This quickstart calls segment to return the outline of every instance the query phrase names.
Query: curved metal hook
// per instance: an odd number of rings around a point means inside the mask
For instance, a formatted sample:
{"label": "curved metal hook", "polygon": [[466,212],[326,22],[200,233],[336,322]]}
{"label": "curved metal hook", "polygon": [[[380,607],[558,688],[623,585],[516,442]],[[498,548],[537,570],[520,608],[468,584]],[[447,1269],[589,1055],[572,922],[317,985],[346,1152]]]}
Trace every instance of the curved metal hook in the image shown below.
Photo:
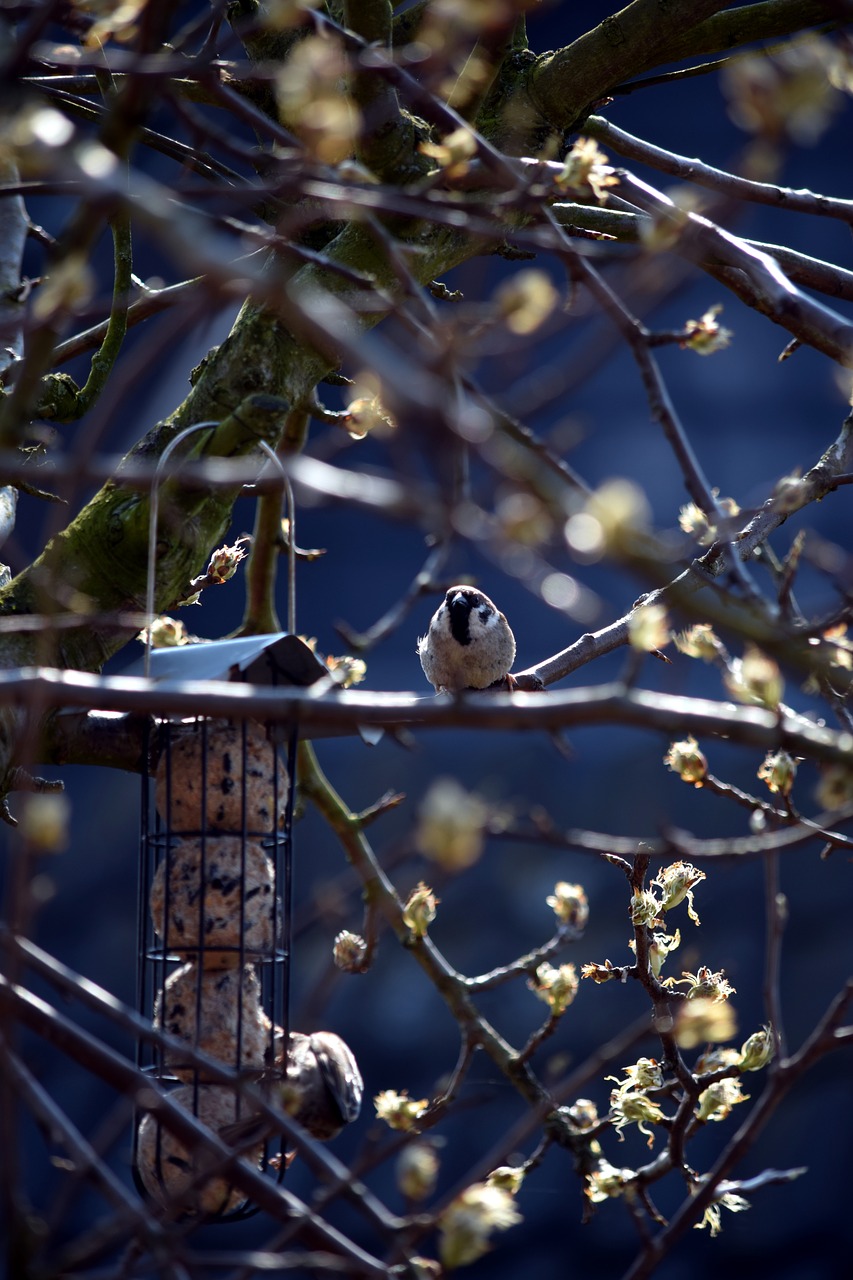
{"label": "curved metal hook", "polygon": [[[181,442],[198,430],[214,428],[219,424],[215,421],[207,421],[191,425],[183,430],[167,445],[159,459],[155,470],[151,489],[146,589],[146,616],[148,620],[144,658],[144,675],[150,677],[151,625],[153,621],[156,561],[156,541],[159,512],[159,490],[163,469],[170,456]],[[295,567],[296,563],[295,545],[295,502],[291,483],[279,456],[264,440],[259,445],[279,469],[286,498],[289,524],[288,551],[288,631],[295,635],[296,617]]]}
{"label": "curved metal hook", "polygon": [[163,468],[168,459],[179,444],[190,435],[199,430],[214,428],[220,425],[215,421],[206,421],[191,425],[183,430],[167,445],[159,459],[155,469],[151,490],[149,524],[146,593],[146,616],[148,620],[144,658],[144,676],[150,677],[151,629],[154,612],[154,603],[157,525],[159,513],[159,486]]}

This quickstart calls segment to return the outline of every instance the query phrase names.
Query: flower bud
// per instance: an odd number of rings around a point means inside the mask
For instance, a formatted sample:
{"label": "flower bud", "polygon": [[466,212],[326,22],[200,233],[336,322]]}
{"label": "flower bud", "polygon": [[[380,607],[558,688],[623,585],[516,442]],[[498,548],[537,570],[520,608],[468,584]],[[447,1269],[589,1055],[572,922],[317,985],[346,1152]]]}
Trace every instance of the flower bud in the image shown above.
{"label": "flower bud", "polygon": [[661,904],[651,891],[642,891],[633,895],[630,903],[631,921],[635,926],[652,925],[658,922],[659,914],[662,908]]}
{"label": "flower bud", "polygon": [[578,1099],[574,1104],[566,1109],[566,1113],[573,1126],[580,1130],[585,1130],[593,1127],[599,1123],[599,1117],[595,1103],[588,1099]]}
{"label": "flower bud", "polygon": [[706,874],[689,863],[679,861],[661,869],[651,883],[658,886],[663,891],[663,900],[659,908],[665,912],[671,910],[686,898],[688,903],[688,915],[697,926],[700,922],[694,907],[692,890],[695,885],[706,879]]}
{"label": "flower bud", "polygon": [[728,1002],[699,998],[685,1001],[679,1007],[674,1026],[674,1037],[680,1048],[689,1050],[704,1042],[718,1042],[731,1039],[736,1031],[734,1011]]}
{"label": "flower bud", "polygon": [[815,792],[816,798],[821,807],[828,810],[838,810],[853,802],[853,769],[847,764],[838,762],[827,765],[821,771],[820,780]]}
{"label": "flower bud", "polygon": [[431,889],[423,882],[419,882],[418,886],[411,892],[406,902],[403,913],[403,921],[408,928],[415,937],[425,937],[427,933],[429,924],[435,919],[438,900]]}
{"label": "flower bud", "polygon": [[248,553],[243,549],[243,545],[251,541],[245,536],[238,539],[236,543],[230,546],[226,545],[214,551],[211,556],[207,569],[207,576],[216,582],[221,584],[235,575],[238,566]]}
{"label": "flower bud", "polygon": [[346,430],[353,439],[362,439],[371,432],[381,435],[393,431],[396,426],[395,421],[383,406],[377,395],[357,397],[346,406]]}
{"label": "flower bud", "polygon": [[461,871],[477,862],[484,849],[484,828],[488,813],[487,805],[478,795],[468,792],[452,778],[438,778],[429,789],[421,805],[415,835],[415,845],[423,855],[449,871]]}
{"label": "flower bud", "polygon": [[648,652],[661,649],[667,645],[671,637],[666,609],[662,605],[649,604],[633,609],[628,621],[628,633],[631,646],[637,651]]}
{"label": "flower bud", "polygon": [[617,1169],[606,1160],[602,1159],[598,1168],[588,1175],[585,1194],[592,1203],[600,1203],[607,1199],[621,1196],[628,1190],[634,1178],[634,1172],[630,1169]]}
{"label": "flower bud", "polygon": [[607,959],[602,965],[592,962],[582,965],[581,972],[581,978],[591,978],[597,985],[621,977],[621,970]]}
{"label": "flower bud", "polygon": [[731,331],[719,325],[716,317],[722,309],[720,304],[710,307],[699,320],[688,320],[685,326],[686,337],[680,345],[688,348],[702,355],[709,355],[728,346],[733,335]]}
{"label": "flower bud", "polygon": [[707,1207],[701,1221],[695,1225],[697,1229],[709,1228],[709,1233],[712,1238],[719,1234],[721,1227],[720,1206],[726,1207],[732,1212],[743,1212],[751,1207],[748,1201],[743,1197],[731,1192],[725,1192],[713,1203]]}
{"label": "flower bud", "polygon": [[757,777],[766,783],[771,793],[780,794],[786,797],[790,794],[797,773],[797,763],[793,757],[785,751],[781,750],[774,753],[768,753],[763,763],[758,770]]}
{"label": "flower bud", "polygon": [[676,980],[672,979],[667,980],[668,985],[684,985],[688,988],[685,993],[688,1000],[700,999],[721,1002],[736,992],[726,978],[724,971],[711,971],[708,966],[701,966],[695,974],[684,971],[681,978]]}
{"label": "flower bud", "polygon": [[440,1256],[445,1267],[449,1269],[468,1264],[478,1259],[490,1249],[490,1237],[494,1231],[503,1231],[521,1221],[521,1215],[511,1194],[501,1187],[484,1183],[474,1183],[452,1201],[439,1220],[440,1242]]}
{"label": "flower bud", "polygon": [[150,643],[152,648],[176,647],[190,643],[190,638],[182,621],[164,615],[154,619],[149,627],[140,632],[138,638],[143,643]]}
{"label": "flower bud", "polygon": [[[659,1088],[663,1082],[663,1071],[661,1066],[655,1058],[641,1057],[636,1063],[623,1068],[627,1079],[619,1085],[620,1091]],[[606,1079],[614,1079],[612,1076]]]}
{"label": "flower bud", "polygon": [[617,550],[630,545],[637,534],[645,531],[651,523],[652,513],[644,491],[632,481],[624,478],[614,478],[607,481],[588,497],[586,514],[599,524],[601,542],[611,549]]}
{"label": "flower bud", "polygon": [[562,170],[555,177],[555,185],[560,192],[572,194],[588,199],[592,196],[601,203],[606,199],[608,188],[619,184],[618,176],[610,169],[607,155],[601,151],[593,138],[578,137],[574,142],[565,159]]}
{"label": "flower bud", "polygon": [[696,624],[684,632],[676,635],[674,641],[676,648],[687,656],[699,659],[706,662],[714,662],[720,655],[724,647],[709,624]]}
{"label": "flower bud", "polygon": [[742,1054],[736,1049],[716,1045],[705,1050],[695,1063],[694,1072],[698,1075],[710,1074],[723,1069],[738,1065]]}
{"label": "flower bud", "polygon": [[658,933],[653,934],[649,947],[649,956],[650,968],[655,978],[659,977],[664,962],[668,954],[678,948],[681,941],[680,930],[676,929],[673,935]]}
{"label": "flower bud", "polygon": [[689,735],[687,739],[672,743],[664,759],[664,763],[684,781],[700,787],[708,772],[708,766],[706,758],[693,737]]}
{"label": "flower bud", "polygon": [[553,893],[546,898],[547,905],[551,907],[555,914],[561,922],[570,925],[577,931],[582,931],[585,927],[589,914],[589,907],[586,895],[582,886],[561,881],[556,884]]}
{"label": "flower bud", "polygon": [[439,144],[427,141],[419,143],[418,151],[435,160],[439,167],[446,170],[450,177],[464,176],[468,169],[468,162],[476,155],[477,143],[475,136],[469,128],[464,125],[445,136]]}
{"label": "flower bud", "polygon": [[409,1098],[407,1091],[384,1090],[374,1097],[374,1101],[377,1117],[385,1122],[393,1129],[406,1132],[417,1132],[417,1122],[427,1111],[429,1104],[427,1099],[415,1100]]}
{"label": "flower bud", "polygon": [[433,1145],[428,1142],[413,1142],[403,1149],[397,1161],[396,1170],[397,1184],[403,1195],[411,1200],[419,1202],[428,1198],[434,1192],[439,1170],[439,1161]]}
{"label": "flower bud", "polygon": [[654,1135],[647,1125],[661,1123],[665,1118],[659,1104],[641,1093],[620,1089],[611,1091],[611,1111],[616,1118],[613,1123],[619,1137],[623,1138],[622,1130],[630,1124],[637,1124],[638,1130],[647,1137],[649,1147],[653,1145]]}
{"label": "flower bud", "polygon": [[771,1026],[767,1024],[759,1031],[752,1034],[742,1045],[740,1057],[738,1064],[741,1071],[754,1071],[762,1069],[773,1059],[775,1051],[775,1044]]}
{"label": "flower bud", "polygon": [[559,296],[548,275],[539,269],[526,269],[518,272],[498,288],[495,297],[501,315],[510,331],[520,336],[532,333],[541,326],[557,305]]}
{"label": "flower bud", "polygon": [[497,1186],[515,1196],[521,1187],[527,1171],[521,1166],[499,1166],[488,1175],[485,1183],[489,1186]]}
{"label": "flower bud", "polygon": [[533,977],[528,980],[528,986],[538,997],[549,1005],[552,1016],[556,1017],[564,1013],[576,996],[579,984],[575,965],[570,963],[561,965],[558,969],[546,962],[538,966]]}
{"label": "flower bud", "polygon": [[349,688],[362,682],[366,676],[366,662],[362,659],[349,655],[336,656],[328,654],[325,659],[325,664],[327,668],[334,676],[340,688]]}
{"label": "flower bud", "polygon": [[18,831],[37,853],[59,853],[67,847],[69,839],[69,826],[71,807],[68,796],[63,791],[51,791],[27,795],[24,799]]}
{"label": "flower bud", "polygon": [[740,1080],[735,1077],[729,1077],[712,1083],[699,1097],[699,1104],[696,1115],[700,1121],[721,1121],[727,1118],[734,1106],[747,1100],[750,1095],[743,1094]]}
{"label": "flower bud", "polygon": [[333,948],[333,960],[336,967],[344,972],[354,973],[363,971],[364,962],[367,950],[367,945],[363,937],[347,930],[342,930],[335,938]]}
{"label": "flower bud", "polygon": [[756,647],[750,645],[746,650],[742,659],[734,661],[725,676],[725,684],[730,694],[743,704],[758,705],[774,710],[779,706],[784,690],[784,684],[779,667],[775,661]]}

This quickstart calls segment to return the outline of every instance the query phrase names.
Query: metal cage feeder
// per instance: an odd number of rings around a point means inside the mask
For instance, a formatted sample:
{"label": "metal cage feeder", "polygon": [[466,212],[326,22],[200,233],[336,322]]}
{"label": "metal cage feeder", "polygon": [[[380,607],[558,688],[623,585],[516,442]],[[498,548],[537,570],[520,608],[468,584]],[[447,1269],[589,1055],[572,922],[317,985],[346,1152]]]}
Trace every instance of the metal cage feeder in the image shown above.
{"label": "metal cage feeder", "polygon": [[[282,1054],[289,1038],[290,931],[297,730],[285,729],[282,743],[272,727],[255,720],[230,721],[201,715],[189,719],[155,718],[148,725],[148,767],[142,782],[138,911],[138,1008],[155,1026],[187,1046],[187,1054],[146,1043],[138,1046],[138,1067],[170,1091],[171,1098],[215,1132],[245,1120],[252,1107],[236,1090],[211,1078],[201,1053],[248,1079],[259,1078]],[[205,1177],[204,1162],[148,1114],[135,1121],[132,1157],[136,1186],[159,1208],[229,1222],[255,1212],[255,1206],[220,1173]],[[228,679],[268,685],[308,686],[328,673],[300,638],[281,633],[152,651],[149,662],[153,679]],[[261,1140],[245,1154],[262,1169],[281,1177],[286,1163],[282,1149],[272,1155]]]}

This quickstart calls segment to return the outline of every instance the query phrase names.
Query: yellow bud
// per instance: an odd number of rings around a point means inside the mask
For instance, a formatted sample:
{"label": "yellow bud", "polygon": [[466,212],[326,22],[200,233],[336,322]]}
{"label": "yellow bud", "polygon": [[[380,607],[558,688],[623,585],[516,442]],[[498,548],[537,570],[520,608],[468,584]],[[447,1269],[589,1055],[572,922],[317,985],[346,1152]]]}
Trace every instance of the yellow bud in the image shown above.
{"label": "yellow bud", "polygon": [[754,646],[748,646],[742,659],[734,661],[724,677],[728,691],[739,701],[746,704],[759,705],[775,710],[781,700],[784,690],[784,684],[779,667],[776,662]]}
{"label": "yellow bud", "polygon": [[674,1033],[676,1041],[680,1048],[691,1050],[704,1042],[719,1042],[731,1039],[736,1033],[735,1015],[731,1005],[727,1002],[720,1002],[710,999],[701,998],[684,1001],[679,1009],[675,1022]]}
{"label": "yellow bud", "polygon": [[230,546],[226,545],[214,551],[211,556],[207,569],[207,575],[216,582],[221,584],[235,575],[238,566],[247,554],[243,544],[247,544],[251,541],[247,535],[238,539],[236,543]]}
{"label": "yellow bud", "polygon": [[413,1142],[403,1149],[398,1159],[396,1168],[397,1184],[403,1194],[410,1200],[421,1201],[432,1195],[436,1185],[439,1169],[439,1162],[434,1147],[428,1142]]}
{"label": "yellow bud", "polygon": [[754,1071],[762,1069],[772,1060],[775,1052],[775,1045],[771,1025],[765,1025],[761,1030],[752,1034],[742,1045],[740,1057],[738,1064],[742,1071]]}
{"label": "yellow bud", "polygon": [[461,871],[474,864],[480,857],[484,848],[484,828],[489,809],[480,797],[467,791],[452,778],[440,778],[433,783],[423,800],[415,833],[415,845],[421,853],[448,871]]}
{"label": "yellow bud", "polygon": [[416,888],[410,894],[403,911],[403,921],[415,937],[422,937],[426,936],[429,924],[435,919],[438,900],[431,889],[424,882],[420,882]]}
{"label": "yellow bud", "polygon": [[600,150],[594,139],[581,137],[574,142],[564,162],[562,169],[555,178],[555,185],[560,192],[573,194],[582,198],[592,196],[601,203],[605,200],[608,188],[618,185],[619,178],[609,167],[608,157]]}
{"label": "yellow bud", "polygon": [[521,1216],[511,1194],[501,1187],[484,1183],[474,1183],[452,1201],[439,1220],[440,1242],[440,1256],[445,1267],[449,1269],[468,1264],[482,1256],[490,1248],[490,1238],[493,1232],[505,1230],[521,1221]]}
{"label": "yellow bud", "polygon": [[657,922],[661,909],[661,904],[651,891],[642,891],[633,895],[630,902],[631,922],[636,926],[651,925]]}
{"label": "yellow bud", "polygon": [[68,846],[71,802],[63,791],[29,794],[24,798],[18,829],[21,835],[38,853],[59,853]]}
{"label": "yellow bud", "polygon": [[709,355],[728,346],[733,335],[731,331],[719,325],[716,317],[722,309],[719,304],[710,308],[698,321],[689,320],[685,327],[686,337],[681,344],[701,355]]}
{"label": "yellow bud", "polygon": [[417,1122],[427,1111],[429,1104],[427,1099],[415,1100],[409,1098],[407,1091],[384,1090],[374,1097],[374,1104],[377,1116],[393,1129],[408,1132],[416,1131]]}
{"label": "yellow bud", "polygon": [[695,624],[694,626],[674,637],[676,648],[687,656],[698,658],[706,662],[715,661],[722,651],[722,645],[712,628],[709,624]]}
{"label": "yellow bud", "polygon": [[747,1100],[750,1095],[743,1094],[740,1080],[734,1076],[712,1083],[699,1097],[697,1115],[700,1121],[722,1121],[728,1116],[734,1106]]}
{"label": "yellow bud", "polygon": [[527,335],[537,330],[555,308],[560,297],[547,275],[541,270],[529,269],[520,271],[498,288],[495,297],[501,314],[511,332],[520,335]]}
{"label": "yellow bud", "polygon": [[190,637],[183,622],[164,615],[153,620],[149,628],[145,629],[139,634],[138,639],[143,643],[150,642],[152,648],[176,647],[190,643]]}
{"label": "yellow bud", "polygon": [[517,1194],[521,1187],[527,1171],[522,1167],[516,1166],[500,1166],[491,1172],[486,1179],[486,1184],[490,1186],[497,1186],[507,1191],[513,1196]]}
{"label": "yellow bud", "polygon": [[549,1005],[552,1015],[556,1017],[562,1014],[573,1001],[577,993],[579,983],[575,966],[571,964],[564,964],[556,968],[546,962],[538,966],[533,977],[528,980],[528,986],[542,1000]]}
{"label": "yellow bud", "polygon": [[785,796],[790,794],[797,773],[797,763],[789,753],[781,750],[774,753],[768,753],[756,776],[766,783],[771,792]]}
{"label": "yellow bud", "polygon": [[546,898],[547,905],[551,907],[555,914],[561,922],[571,925],[576,930],[581,931],[585,928],[589,914],[589,907],[586,895],[582,886],[561,881],[556,884],[553,893]]}
{"label": "yellow bud", "polygon": [[667,911],[678,905],[686,898],[688,903],[688,915],[697,926],[700,922],[693,904],[693,887],[706,878],[706,874],[689,863],[679,861],[660,870],[651,883],[662,889],[663,897],[660,910]]}
{"label": "yellow bud", "polygon": [[662,605],[644,605],[633,610],[628,621],[628,633],[631,646],[636,650],[646,652],[661,649],[669,643],[670,637],[667,611]]}
{"label": "yellow bud", "polygon": [[672,743],[664,759],[664,763],[684,781],[700,787],[708,772],[707,760],[694,738],[690,735],[687,739]]}

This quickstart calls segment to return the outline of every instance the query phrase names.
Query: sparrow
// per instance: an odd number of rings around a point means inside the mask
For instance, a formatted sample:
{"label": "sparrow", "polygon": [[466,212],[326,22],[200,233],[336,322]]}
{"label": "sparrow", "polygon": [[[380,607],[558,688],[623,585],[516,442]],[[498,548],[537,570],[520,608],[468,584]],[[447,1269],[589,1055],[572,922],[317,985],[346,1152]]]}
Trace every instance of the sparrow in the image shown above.
{"label": "sparrow", "polygon": [[[291,1031],[289,1038],[286,1071],[281,1054],[261,1079],[261,1086],[270,1103],[278,1106],[302,1125],[307,1132],[318,1141],[327,1141],[338,1135],[347,1124],[357,1119],[360,1113],[364,1089],[362,1077],[355,1057],[343,1039],[332,1032],[321,1031],[308,1035]],[[249,1145],[269,1135],[270,1130],[263,1116],[254,1115],[220,1129],[220,1136],[231,1145]]]}
{"label": "sparrow", "polygon": [[514,688],[514,679],[509,674],[516,652],[514,635],[504,615],[484,593],[470,586],[458,585],[450,588],[431,620],[427,634],[418,640],[417,650],[425,675],[437,691],[456,691],[466,689],[484,689],[502,682]]}

